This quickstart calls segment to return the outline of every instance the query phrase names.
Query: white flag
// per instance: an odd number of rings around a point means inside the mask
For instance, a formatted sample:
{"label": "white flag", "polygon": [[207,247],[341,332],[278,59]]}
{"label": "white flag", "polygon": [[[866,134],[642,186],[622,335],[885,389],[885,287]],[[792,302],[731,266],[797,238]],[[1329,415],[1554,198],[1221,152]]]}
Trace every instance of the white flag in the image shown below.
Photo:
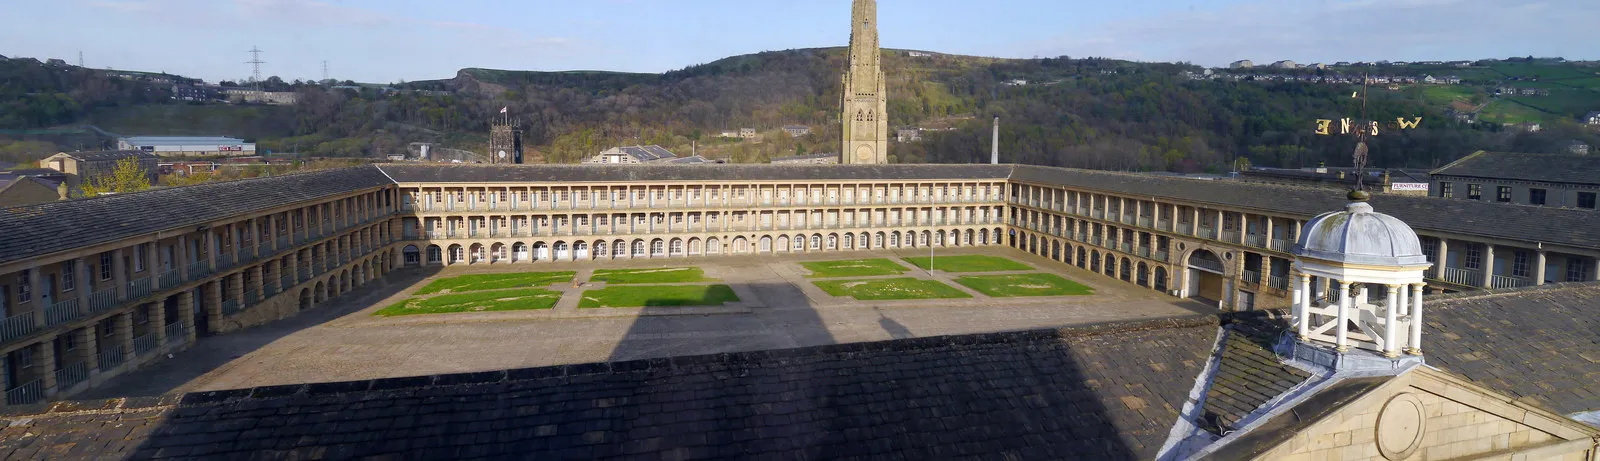
{"label": "white flag", "polygon": [[507,107],[503,107],[500,111],[501,114],[506,114],[508,111],[508,105]]}

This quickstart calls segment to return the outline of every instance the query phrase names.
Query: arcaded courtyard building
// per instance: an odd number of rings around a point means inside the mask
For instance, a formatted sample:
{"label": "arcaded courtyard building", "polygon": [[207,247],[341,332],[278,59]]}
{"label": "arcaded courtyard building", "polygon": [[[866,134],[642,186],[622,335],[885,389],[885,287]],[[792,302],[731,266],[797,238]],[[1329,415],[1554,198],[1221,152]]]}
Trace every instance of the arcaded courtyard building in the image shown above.
{"label": "arcaded courtyard building", "polygon": [[[309,309],[399,267],[433,265],[553,265],[566,261],[854,251],[878,249],[1006,245],[1155,291],[1204,300],[1232,312],[1288,305],[1293,242],[1303,223],[1323,210],[1338,209],[1340,198],[1323,190],[1205,181],[1043,167],[1002,165],[498,166],[378,165],[160,190],[8,209],[0,221],[8,236],[0,245],[0,329],[9,402],[18,405],[71,394],[191,342],[197,334],[224,333]],[[1600,243],[1592,212],[1380,194],[1373,203],[1414,226],[1430,261],[1430,293],[1596,280]],[[1331,297],[1328,280],[1311,279],[1312,296]]]}

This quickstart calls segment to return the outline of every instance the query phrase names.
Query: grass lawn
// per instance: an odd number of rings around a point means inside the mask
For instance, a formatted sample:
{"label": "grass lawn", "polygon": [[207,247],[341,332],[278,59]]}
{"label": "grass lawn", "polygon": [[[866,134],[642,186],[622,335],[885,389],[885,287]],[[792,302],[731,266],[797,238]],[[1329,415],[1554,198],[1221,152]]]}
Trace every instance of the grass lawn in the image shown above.
{"label": "grass lawn", "polygon": [[455,293],[512,288],[537,287],[547,286],[554,283],[570,282],[576,273],[572,271],[561,271],[559,272],[538,272],[495,274],[479,274],[467,275],[435,280],[415,293],[419,295],[447,292]]}
{"label": "grass lawn", "polygon": [[[933,269],[949,272],[981,272],[1004,271],[1033,270],[1033,267],[1002,257],[979,255],[959,255],[957,256],[936,256],[933,260]],[[909,257],[902,259],[920,268],[928,269],[929,257]]]}
{"label": "grass lawn", "polygon": [[584,291],[578,308],[633,307],[700,306],[719,306],[727,302],[736,302],[740,300],[728,285],[708,285],[702,286],[691,285],[687,286],[612,286],[602,289]]}
{"label": "grass lawn", "polygon": [[444,295],[426,298],[411,298],[375,312],[377,316],[394,316],[464,312],[505,311],[552,309],[561,296],[559,292],[543,289],[522,289],[501,291]]}
{"label": "grass lawn", "polygon": [[695,267],[675,268],[595,270],[591,282],[605,282],[609,284],[647,284],[670,283],[686,283],[716,281],[705,277],[702,269]]}
{"label": "grass lawn", "polygon": [[905,268],[891,260],[879,258],[879,259],[844,260],[834,261],[808,262],[800,264],[811,272],[810,277],[853,277],[866,276],[897,275],[905,272]]}
{"label": "grass lawn", "polygon": [[836,281],[818,281],[813,283],[829,294],[835,296],[848,296],[860,300],[934,299],[939,298],[970,298],[970,294],[936,281],[911,278],[887,279],[859,281],[842,280]]}
{"label": "grass lawn", "polygon": [[1043,273],[1031,273],[1029,274],[964,276],[957,278],[956,282],[992,297],[1055,296],[1088,295],[1094,293],[1091,288],[1053,274]]}

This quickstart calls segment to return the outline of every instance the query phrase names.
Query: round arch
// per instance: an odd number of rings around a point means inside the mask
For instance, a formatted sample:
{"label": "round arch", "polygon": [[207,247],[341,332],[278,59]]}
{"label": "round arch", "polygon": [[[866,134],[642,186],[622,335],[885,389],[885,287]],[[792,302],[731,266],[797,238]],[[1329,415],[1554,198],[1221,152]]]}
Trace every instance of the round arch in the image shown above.
{"label": "round arch", "polygon": [[404,265],[408,267],[420,266],[422,262],[421,250],[415,244],[408,244],[402,249]]}

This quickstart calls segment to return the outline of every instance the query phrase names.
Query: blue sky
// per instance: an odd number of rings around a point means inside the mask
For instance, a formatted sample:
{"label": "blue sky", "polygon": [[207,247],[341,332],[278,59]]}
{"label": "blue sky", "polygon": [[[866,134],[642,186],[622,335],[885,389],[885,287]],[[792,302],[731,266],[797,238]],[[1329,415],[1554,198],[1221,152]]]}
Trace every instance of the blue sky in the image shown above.
{"label": "blue sky", "polygon": [[[155,0],[0,0],[0,56],[59,57],[74,63],[80,50],[89,67],[171,72],[215,81],[249,76],[247,49],[258,45],[263,51],[263,75],[318,79],[325,59],[334,78],[371,82],[447,78],[463,67],[539,70],[587,69],[659,72],[739,54],[771,50],[844,45],[848,36],[849,0]],[[1318,62],[1369,60],[1441,60],[1533,55],[1600,59],[1592,33],[1600,23],[1600,2],[1589,0],[1280,0],[1268,1],[1122,0],[1113,2],[1077,0],[879,0],[883,46],[998,57],[1095,56],[1151,61],[1185,61],[1218,67],[1234,60]]]}

